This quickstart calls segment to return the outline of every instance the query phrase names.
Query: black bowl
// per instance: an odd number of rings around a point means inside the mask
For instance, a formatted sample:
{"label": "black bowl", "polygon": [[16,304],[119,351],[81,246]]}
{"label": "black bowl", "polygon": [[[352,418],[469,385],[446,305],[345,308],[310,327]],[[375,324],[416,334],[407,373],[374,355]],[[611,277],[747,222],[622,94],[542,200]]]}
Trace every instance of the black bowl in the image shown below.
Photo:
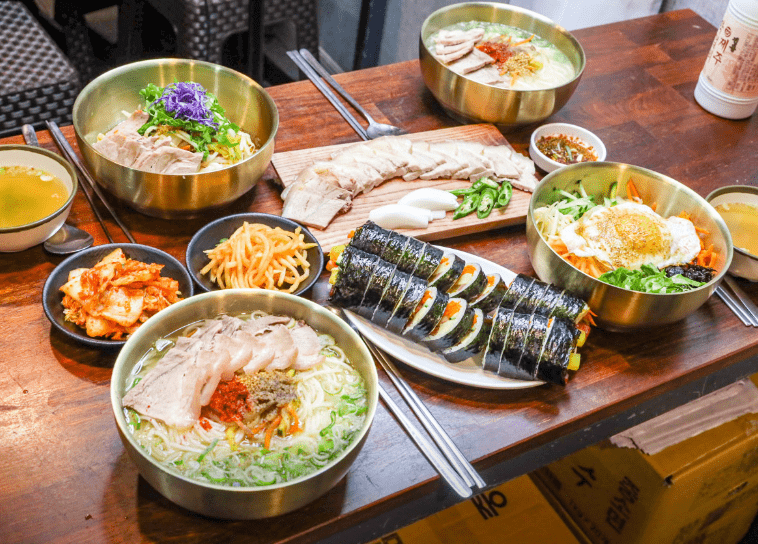
{"label": "black bowl", "polygon": [[44,311],[53,326],[70,338],[92,347],[105,348],[120,348],[127,340],[113,340],[88,336],[84,329],[71,322],[64,320],[62,300],[64,295],[60,289],[68,280],[69,272],[79,268],[90,268],[115,249],[121,248],[127,257],[146,263],[156,263],[164,265],[160,275],[177,280],[182,298],[188,298],[195,294],[192,279],[181,262],[164,251],[144,245],[124,243],[126,244],[108,244],[89,248],[67,258],[56,267],[45,282],[42,300]]}
{"label": "black bowl", "polygon": [[306,292],[318,280],[324,265],[324,257],[320,244],[307,228],[291,220],[275,215],[263,213],[243,213],[220,218],[206,225],[194,235],[188,245],[186,253],[186,263],[190,274],[202,291],[213,291],[222,289],[210,280],[210,275],[201,275],[200,271],[210,262],[204,251],[212,249],[223,239],[230,237],[245,222],[263,224],[273,228],[279,227],[287,231],[294,232],[296,228],[300,227],[306,243],[315,243],[316,245],[307,250],[307,259],[310,264],[310,275],[293,294],[300,295]]}

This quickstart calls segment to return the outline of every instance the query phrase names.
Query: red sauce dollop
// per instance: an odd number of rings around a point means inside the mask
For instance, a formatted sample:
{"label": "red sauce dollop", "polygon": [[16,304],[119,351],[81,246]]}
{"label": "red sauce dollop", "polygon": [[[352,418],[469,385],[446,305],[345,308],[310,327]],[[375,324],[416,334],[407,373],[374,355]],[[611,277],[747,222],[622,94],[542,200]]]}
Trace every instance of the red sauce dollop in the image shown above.
{"label": "red sauce dollop", "polygon": [[226,422],[232,422],[242,418],[247,411],[249,411],[248,402],[249,391],[246,386],[235,377],[231,380],[227,381],[220,381],[209,402],[208,407],[215,412],[219,419]]}

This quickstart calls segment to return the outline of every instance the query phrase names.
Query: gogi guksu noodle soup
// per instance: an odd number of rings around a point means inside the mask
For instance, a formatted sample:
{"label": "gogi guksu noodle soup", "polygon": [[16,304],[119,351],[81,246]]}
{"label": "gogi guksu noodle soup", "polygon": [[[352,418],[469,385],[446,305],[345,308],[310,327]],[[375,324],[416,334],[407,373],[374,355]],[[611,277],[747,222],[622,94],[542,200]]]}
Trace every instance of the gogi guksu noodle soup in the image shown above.
{"label": "gogi guksu noodle soup", "polygon": [[502,88],[517,90],[534,90],[554,88],[569,82],[576,76],[575,68],[567,56],[553,44],[537,35],[515,27],[498,23],[475,21],[469,21],[450,25],[430,35],[425,45],[436,58],[454,72],[474,81]]}
{"label": "gogi guksu noodle soup", "polygon": [[199,481],[236,487],[263,486],[289,481],[316,471],[341,455],[362,428],[368,408],[367,392],[363,379],[331,336],[316,331],[306,324],[289,317],[254,312],[236,317],[224,316],[195,323],[168,337],[159,339],[141,359],[128,377],[122,404],[128,428],[145,452],[169,470]]}

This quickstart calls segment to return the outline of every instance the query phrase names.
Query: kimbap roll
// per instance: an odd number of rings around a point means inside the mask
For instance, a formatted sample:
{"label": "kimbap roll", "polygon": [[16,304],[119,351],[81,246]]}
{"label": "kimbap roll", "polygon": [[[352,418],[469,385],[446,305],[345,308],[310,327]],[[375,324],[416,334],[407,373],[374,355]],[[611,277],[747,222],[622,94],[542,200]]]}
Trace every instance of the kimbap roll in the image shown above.
{"label": "kimbap roll", "polygon": [[443,250],[432,245],[433,244],[425,243],[421,257],[413,273],[417,276],[425,280],[429,280],[439,265],[443,256]]}
{"label": "kimbap roll", "polygon": [[497,373],[499,368],[500,361],[510,330],[512,324],[513,314],[512,310],[501,307],[497,307],[492,323],[490,332],[484,352],[482,363],[483,369],[490,372]]}
{"label": "kimbap roll", "polygon": [[440,321],[449,301],[449,296],[443,291],[438,290],[436,287],[429,287],[425,291],[421,300],[418,304],[402,333],[405,336],[414,341],[420,341],[431,333]]}
{"label": "kimbap roll", "polygon": [[[397,262],[399,270],[416,275],[414,272],[418,263],[422,256],[424,244],[425,243],[411,237],[406,237],[408,242],[401,256]],[[427,278],[421,278],[425,280]]]}
{"label": "kimbap roll", "polygon": [[470,309],[466,301],[460,298],[450,298],[442,317],[437,325],[428,336],[421,341],[431,350],[437,352],[441,351],[454,345],[470,330],[474,315],[474,310]]}
{"label": "kimbap roll", "polygon": [[399,271],[395,268],[382,294],[378,304],[371,318],[372,322],[381,327],[386,327],[393,312],[400,302],[408,286],[411,277],[410,275]]}
{"label": "kimbap roll", "polygon": [[480,265],[475,263],[466,264],[460,276],[454,285],[447,291],[451,296],[463,298],[469,302],[474,300],[479,297],[487,286],[487,279],[486,275],[482,270]]}
{"label": "kimbap roll", "polygon": [[[380,256],[385,261],[395,264],[399,263],[403,255],[403,253],[409,241],[409,237],[393,231],[390,231],[388,239],[383,251]],[[401,271],[408,272],[406,271],[401,268]]]}
{"label": "kimbap roll", "polygon": [[479,297],[473,300],[471,304],[473,308],[481,308],[486,315],[494,309],[499,306],[502,299],[507,289],[506,285],[499,274],[495,273],[486,276],[486,285],[484,290]]}
{"label": "kimbap roll", "polygon": [[489,332],[490,324],[487,323],[483,311],[479,308],[475,308],[471,327],[468,333],[464,335],[458,343],[442,351],[442,355],[448,361],[452,363],[460,362],[475,356],[480,353],[489,336]]}
{"label": "kimbap roll", "polygon": [[523,274],[518,274],[510,284],[500,304],[519,312],[535,312],[541,315],[562,317],[578,323],[587,316],[590,309],[586,302],[582,299],[574,296],[550,284],[535,279]]}
{"label": "kimbap roll", "polygon": [[356,229],[349,244],[348,245],[374,255],[381,255],[389,239],[390,231],[382,228],[371,221],[369,221]]}
{"label": "kimbap roll", "polygon": [[523,368],[519,367],[519,362],[524,352],[533,322],[534,314],[523,314],[514,312],[512,322],[508,336],[507,336],[497,372],[502,377],[521,380],[534,380],[534,375]]}
{"label": "kimbap roll", "polygon": [[[536,314],[532,314],[529,328],[520,357],[515,365],[520,373],[533,379],[537,379],[537,374],[539,358],[546,340],[550,318]],[[501,360],[501,368],[504,362],[508,362],[504,356]],[[505,368],[505,372],[509,371]]]}
{"label": "kimbap roll", "polygon": [[377,308],[386,287],[391,277],[395,270],[395,265],[380,259],[376,262],[373,275],[370,279],[364,294],[363,298],[356,311],[360,315],[368,319],[371,319]]}
{"label": "kimbap roll", "polygon": [[329,301],[335,305],[347,309],[357,309],[361,302],[369,282],[372,276],[379,257],[354,248],[348,247],[340,256],[337,262],[337,268],[333,271],[330,279],[333,283],[329,296]]}
{"label": "kimbap roll", "polygon": [[447,292],[455,283],[461,275],[465,266],[465,261],[451,252],[445,252],[437,268],[429,279],[429,285],[437,287],[439,289]]}
{"label": "kimbap roll", "polygon": [[398,334],[403,330],[410,318],[411,314],[416,307],[423,296],[427,286],[425,281],[413,276],[409,276],[407,287],[400,302],[394,309],[386,327],[391,332]]}
{"label": "kimbap roll", "polygon": [[531,286],[536,280],[528,276],[522,274],[518,274],[509,285],[507,290],[500,304],[503,307],[511,309],[515,309],[520,303]]}
{"label": "kimbap roll", "polygon": [[568,323],[558,318],[553,318],[546,340],[539,358],[537,378],[544,381],[564,386],[568,379],[568,370],[578,370],[580,360],[579,355],[576,351],[575,340],[575,334]]}

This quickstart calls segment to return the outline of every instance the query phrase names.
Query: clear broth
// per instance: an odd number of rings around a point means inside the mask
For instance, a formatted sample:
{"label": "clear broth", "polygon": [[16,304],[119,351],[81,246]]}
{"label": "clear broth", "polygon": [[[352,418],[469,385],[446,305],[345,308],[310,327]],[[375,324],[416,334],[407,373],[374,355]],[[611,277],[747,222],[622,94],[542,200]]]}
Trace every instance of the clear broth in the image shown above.
{"label": "clear broth", "polygon": [[734,246],[744,249],[753,255],[758,256],[758,225],[758,208],[752,205],[744,203],[724,203],[716,206],[715,208],[724,220],[731,234]]}
{"label": "clear broth", "polygon": [[6,166],[0,168],[0,228],[10,228],[29,224],[47,217],[62,207],[69,197],[69,192],[63,181],[49,173],[35,168],[23,166]]}

